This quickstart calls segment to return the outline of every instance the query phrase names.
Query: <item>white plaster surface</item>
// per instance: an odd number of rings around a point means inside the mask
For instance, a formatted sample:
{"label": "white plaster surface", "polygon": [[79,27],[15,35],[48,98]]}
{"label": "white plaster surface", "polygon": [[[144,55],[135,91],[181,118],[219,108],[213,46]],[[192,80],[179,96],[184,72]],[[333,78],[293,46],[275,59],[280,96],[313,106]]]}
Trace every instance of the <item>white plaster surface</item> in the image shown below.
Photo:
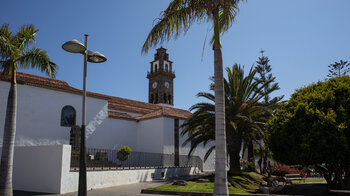
{"label": "white plaster surface", "polygon": [[164,118],[156,118],[152,119],[145,120],[138,122],[136,135],[137,141],[136,139],[137,146],[135,151],[144,152],[164,153],[163,152],[163,140],[162,140],[164,132],[163,133],[164,125]]}
{"label": "white plaster surface", "polygon": [[57,146],[41,146],[15,147],[14,157],[13,178],[13,186],[15,190],[20,190],[36,192],[53,193],[60,193],[61,179],[62,167],[64,163],[70,162],[70,157],[61,156],[69,151],[70,155],[70,145],[59,145]]}
{"label": "white plaster surface", "polygon": [[[31,86],[18,84],[17,87],[18,94],[17,109],[17,121],[16,146],[50,145],[61,144],[69,144],[70,132],[70,128],[60,126],[61,112],[62,108],[67,105],[70,105],[74,107],[76,111],[76,124],[81,124],[81,118],[82,96],[80,95]],[[97,131],[103,120],[101,119],[97,119],[97,117],[107,104],[106,100],[91,97],[87,97],[87,120],[88,124],[94,120],[99,122],[90,127]],[[10,84],[8,82],[0,81],[0,141],[2,141],[8,93]]]}

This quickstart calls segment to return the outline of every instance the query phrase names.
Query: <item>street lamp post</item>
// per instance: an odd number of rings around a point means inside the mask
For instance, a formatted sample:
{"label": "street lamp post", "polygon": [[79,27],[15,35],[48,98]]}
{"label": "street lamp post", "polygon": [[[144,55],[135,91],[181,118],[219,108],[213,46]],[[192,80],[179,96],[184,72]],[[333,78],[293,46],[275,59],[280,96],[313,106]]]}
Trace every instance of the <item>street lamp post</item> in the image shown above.
{"label": "street lamp post", "polygon": [[107,59],[105,56],[98,52],[88,51],[88,36],[89,35],[85,34],[85,45],[76,40],[72,40],[67,42],[62,45],[62,48],[66,51],[72,53],[79,53],[84,55],[84,62],[83,83],[83,87],[82,110],[82,122],[81,129],[80,150],[79,173],[79,181],[78,196],[86,196],[87,192],[87,188],[86,167],[86,155],[85,157],[86,151],[86,88],[87,66],[87,61],[94,63],[101,63],[106,61]]}

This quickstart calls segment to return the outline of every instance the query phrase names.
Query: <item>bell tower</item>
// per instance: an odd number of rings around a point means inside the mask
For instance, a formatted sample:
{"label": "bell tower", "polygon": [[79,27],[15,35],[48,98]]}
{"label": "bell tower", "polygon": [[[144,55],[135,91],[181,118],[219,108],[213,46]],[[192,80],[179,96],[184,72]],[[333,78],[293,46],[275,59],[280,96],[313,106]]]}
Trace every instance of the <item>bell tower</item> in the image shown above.
{"label": "bell tower", "polygon": [[147,75],[147,77],[149,80],[149,95],[148,102],[155,104],[161,104],[174,105],[173,98],[174,100],[173,91],[173,81],[175,77],[175,73],[172,70],[172,64],[173,62],[168,59],[168,55],[166,52],[167,49],[161,47],[157,49],[157,53],[154,56],[154,61],[150,62],[150,70]]}

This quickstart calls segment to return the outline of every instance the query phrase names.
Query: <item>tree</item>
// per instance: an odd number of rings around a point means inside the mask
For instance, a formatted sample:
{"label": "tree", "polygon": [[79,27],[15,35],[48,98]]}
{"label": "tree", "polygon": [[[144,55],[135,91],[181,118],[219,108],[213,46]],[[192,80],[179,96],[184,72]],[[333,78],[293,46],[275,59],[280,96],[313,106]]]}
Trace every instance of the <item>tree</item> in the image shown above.
{"label": "tree", "polygon": [[118,150],[117,154],[117,158],[122,162],[122,166],[124,167],[124,161],[128,160],[130,158],[130,154],[132,151],[130,147],[128,146],[123,146]]}
{"label": "tree", "polygon": [[216,143],[215,172],[214,195],[228,195],[226,164],[226,146],[225,123],[224,87],[222,56],[220,37],[221,34],[227,31],[234,21],[236,15],[238,10],[238,3],[244,0],[173,0],[164,12],[159,20],[152,29],[145,42],[142,49],[143,52],[148,52],[151,47],[155,47],[159,42],[163,42],[165,40],[169,40],[173,37],[177,38],[181,32],[185,32],[189,29],[193,22],[199,22],[208,21],[212,22],[214,31],[213,34],[212,41],[214,53],[214,66],[215,90],[215,114],[216,121],[215,125]]}
{"label": "tree", "polygon": [[[279,109],[274,116],[268,123],[269,138],[268,143],[271,150],[276,161],[287,164],[299,164],[303,165],[320,164],[325,163],[324,175],[328,183],[335,186],[350,187],[350,157],[349,159],[350,146],[350,77],[344,76],[331,79],[325,82],[319,82],[298,90],[291,96],[290,100]],[[345,173],[345,181],[343,181],[343,173]],[[331,175],[335,176],[334,180]]]}
{"label": "tree", "polygon": [[[227,143],[227,147],[230,160],[230,169],[229,173],[233,175],[237,175],[241,173],[240,166],[240,155],[242,140],[242,135],[249,131],[260,131],[260,122],[256,120],[261,113],[270,110],[270,105],[262,105],[257,102],[265,96],[261,91],[265,86],[258,87],[259,83],[254,80],[256,70],[251,69],[247,76],[244,76],[244,71],[239,65],[235,64],[232,69],[226,68],[228,76],[228,80],[224,80],[225,92],[225,112]],[[200,144],[206,145],[210,142],[215,140],[215,106],[211,103],[215,101],[215,95],[209,93],[201,92],[197,95],[207,99],[211,102],[204,102],[193,105],[190,109],[194,111],[190,118],[184,121],[182,135],[190,135],[184,143],[184,145],[191,143],[190,155]],[[204,157],[205,161],[216,146],[211,146]],[[214,90],[215,86],[215,82],[210,89]],[[272,90],[266,93],[270,93],[274,90]]]}
{"label": "tree", "polygon": [[340,62],[336,62],[333,64],[328,65],[329,69],[329,74],[326,76],[330,78],[336,77],[339,77],[347,75],[348,72],[350,72],[350,66],[349,68],[350,63],[347,62],[349,61],[344,61],[340,60]]}
{"label": "tree", "polygon": [[15,35],[10,31],[7,24],[3,24],[0,30],[0,66],[2,70],[2,74],[9,78],[11,84],[8,97],[5,122],[1,160],[0,171],[0,195],[12,196],[12,181],[13,159],[14,146],[16,129],[17,96],[16,72],[18,68],[22,68],[27,69],[31,68],[40,70],[50,76],[55,76],[57,68],[57,65],[50,60],[46,52],[31,45],[35,42],[35,35],[38,30],[32,25],[23,25]]}
{"label": "tree", "polygon": [[[270,61],[268,57],[264,55],[264,50],[260,50],[261,56],[258,61],[256,61],[257,65],[256,68],[255,68],[259,76],[254,79],[260,83],[260,85],[264,85],[266,86],[262,89],[265,94],[265,95],[261,103],[264,104],[268,104],[272,106],[276,107],[271,109],[275,110],[278,107],[280,102],[283,98],[285,96],[281,96],[275,97],[271,99],[270,95],[266,93],[272,89],[276,90],[280,89],[278,84],[279,83],[275,82],[276,77],[273,77],[271,72],[272,70],[271,66],[269,63]],[[258,161],[261,172],[262,173],[266,172],[267,165],[267,159],[269,156],[269,149],[265,145],[266,141],[264,141],[266,137],[261,137],[261,139],[259,145],[259,149],[258,151],[260,155],[260,157],[259,161]],[[248,148],[248,159],[253,159],[254,161],[253,145],[251,141],[249,141],[248,145],[249,143],[250,148]],[[265,113],[259,118],[265,118],[261,121],[267,122],[271,116],[271,113],[267,112],[269,113]],[[261,132],[265,133],[265,126],[262,126],[263,131]],[[264,84],[269,83],[268,86]]]}

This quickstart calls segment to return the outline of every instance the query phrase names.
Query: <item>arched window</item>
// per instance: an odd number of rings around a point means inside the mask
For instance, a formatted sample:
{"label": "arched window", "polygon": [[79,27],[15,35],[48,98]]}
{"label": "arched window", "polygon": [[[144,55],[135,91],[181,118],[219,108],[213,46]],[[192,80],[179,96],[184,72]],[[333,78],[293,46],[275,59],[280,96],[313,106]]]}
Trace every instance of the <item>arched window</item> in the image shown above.
{"label": "arched window", "polygon": [[150,103],[153,103],[154,101],[154,96],[155,95],[151,94],[151,98]]}
{"label": "arched window", "polygon": [[165,72],[168,72],[168,64],[165,64]]}
{"label": "arched window", "polygon": [[62,108],[61,115],[61,126],[65,126],[70,127],[75,125],[76,121],[76,113],[75,109],[71,106],[65,106]]}
{"label": "arched window", "polygon": [[155,94],[155,102],[157,105],[158,101],[158,94]]}
{"label": "arched window", "polygon": [[167,103],[167,96],[164,92],[164,103]]}
{"label": "arched window", "polygon": [[171,95],[168,95],[168,103],[171,104],[172,104],[171,99]]}

